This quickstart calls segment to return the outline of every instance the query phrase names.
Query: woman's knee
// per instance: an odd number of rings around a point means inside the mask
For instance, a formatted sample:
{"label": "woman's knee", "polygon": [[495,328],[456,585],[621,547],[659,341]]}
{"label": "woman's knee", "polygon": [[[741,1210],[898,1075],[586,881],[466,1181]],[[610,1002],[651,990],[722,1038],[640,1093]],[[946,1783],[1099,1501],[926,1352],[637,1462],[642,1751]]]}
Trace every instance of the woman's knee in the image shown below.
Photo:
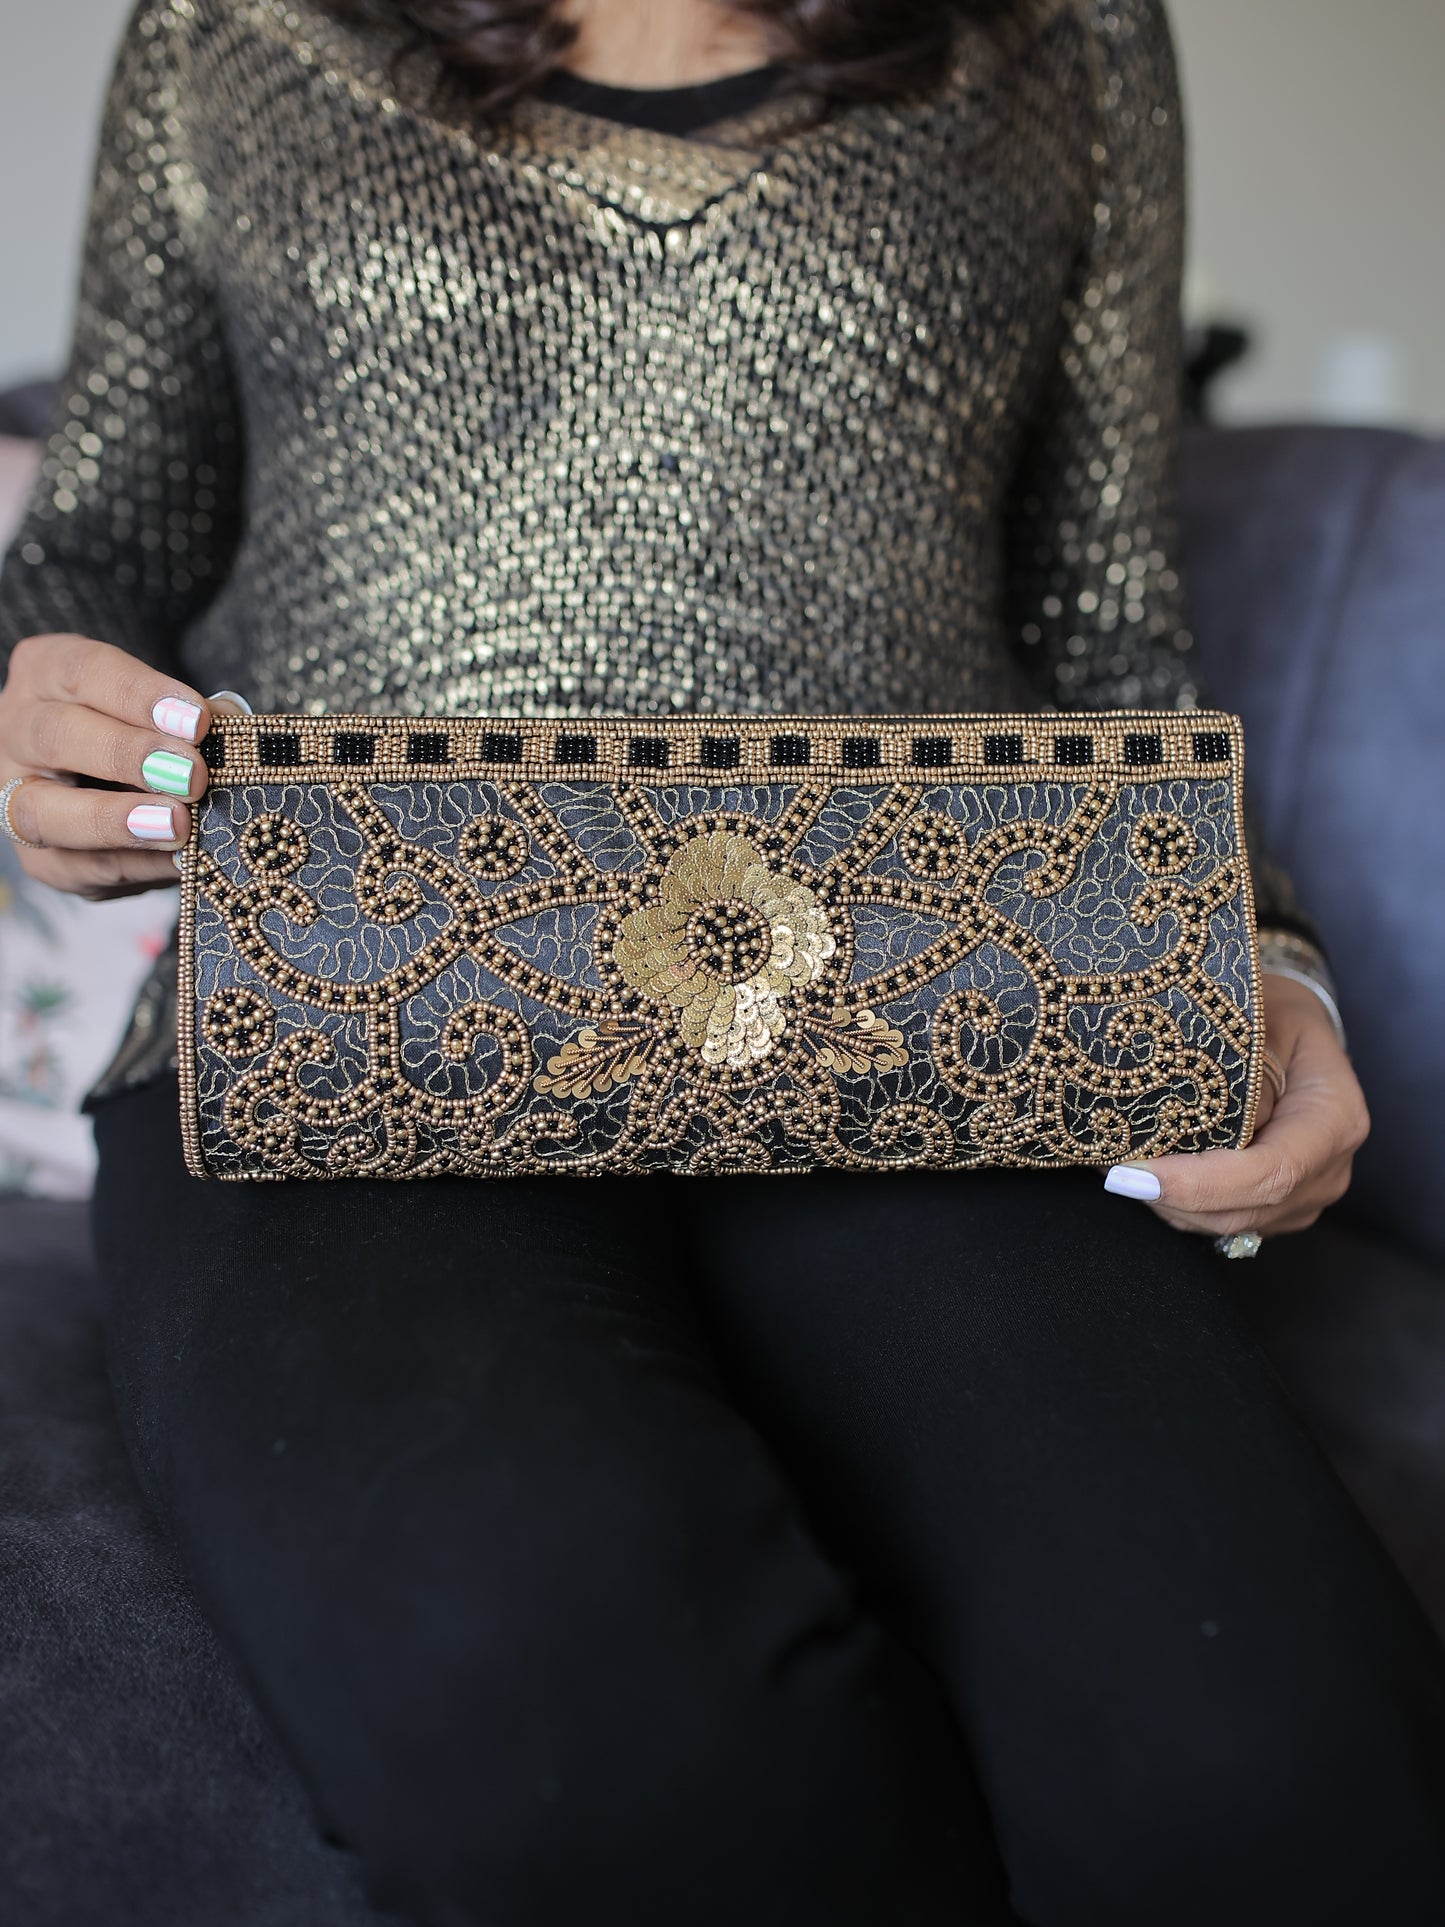
{"label": "woman's knee", "polygon": [[[1366,1919],[1390,1920],[1392,1927],[1437,1927],[1445,1918],[1445,1789],[1435,1742],[1402,1680],[1388,1685],[1382,1668],[1344,1663],[1330,1672],[1277,1651],[1259,1655],[1255,1666],[1214,1668],[1209,1689],[1171,1706],[1166,1688],[1153,1715],[1140,1709],[1116,1722],[1109,1744],[1090,1749],[1099,1769],[1046,1804],[1031,1802],[1029,1823],[1018,1826],[1019,1802],[1002,1830],[1017,1906],[1026,1919],[1059,1927],[1279,1927],[1352,1927]],[[1207,1627],[1210,1646],[1233,1629]]]}
{"label": "woman's knee", "polygon": [[834,1844],[834,1803],[866,1820],[876,1766],[857,1709],[875,1682],[878,1636],[774,1493],[735,1491],[703,1504],[654,1461],[621,1469],[580,1496],[539,1491],[423,1552],[413,1531],[360,1544],[352,1597],[335,1596],[313,1628],[318,1639],[334,1628],[320,1670],[331,1678],[279,1696],[310,1728],[290,1735],[324,1809],[361,1858],[377,1901],[420,1913],[477,1902],[480,1918],[650,1922],[768,1920],[769,1894],[831,1881],[824,1861],[862,1859]]}

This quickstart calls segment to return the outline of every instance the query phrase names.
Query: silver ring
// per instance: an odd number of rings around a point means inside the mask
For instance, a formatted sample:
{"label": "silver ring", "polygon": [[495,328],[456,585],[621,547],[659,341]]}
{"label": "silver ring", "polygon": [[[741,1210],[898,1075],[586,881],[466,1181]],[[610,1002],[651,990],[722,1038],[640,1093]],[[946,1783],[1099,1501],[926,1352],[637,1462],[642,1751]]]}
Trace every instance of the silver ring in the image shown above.
{"label": "silver ring", "polygon": [[19,846],[35,849],[45,847],[21,836],[13,824],[10,812],[11,799],[23,783],[31,779],[24,775],[10,778],[0,789],[0,827],[11,842]]}
{"label": "silver ring", "polygon": [[1262,1246],[1264,1236],[1256,1230],[1247,1230],[1231,1234],[1219,1236],[1214,1239],[1214,1249],[1228,1259],[1246,1259],[1256,1257]]}

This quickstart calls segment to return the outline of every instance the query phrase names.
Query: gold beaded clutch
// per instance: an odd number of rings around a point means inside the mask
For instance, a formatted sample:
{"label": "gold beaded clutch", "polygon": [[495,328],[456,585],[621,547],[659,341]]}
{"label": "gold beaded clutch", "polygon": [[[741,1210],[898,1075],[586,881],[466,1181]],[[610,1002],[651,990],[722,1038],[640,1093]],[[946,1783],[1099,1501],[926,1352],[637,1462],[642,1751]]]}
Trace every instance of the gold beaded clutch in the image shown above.
{"label": "gold beaded clutch", "polygon": [[211,775],[182,863],[179,1038],[184,1142],[192,1173],[226,1179],[747,1171],[1086,1165],[1248,1142],[1256,1113],[1263,1045],[1253,901],[1242,827],[1242,729],[1232,715],[1127,711],[1078,715],[674,716],[591,720],[270,715],[218,717],[202,745]]}

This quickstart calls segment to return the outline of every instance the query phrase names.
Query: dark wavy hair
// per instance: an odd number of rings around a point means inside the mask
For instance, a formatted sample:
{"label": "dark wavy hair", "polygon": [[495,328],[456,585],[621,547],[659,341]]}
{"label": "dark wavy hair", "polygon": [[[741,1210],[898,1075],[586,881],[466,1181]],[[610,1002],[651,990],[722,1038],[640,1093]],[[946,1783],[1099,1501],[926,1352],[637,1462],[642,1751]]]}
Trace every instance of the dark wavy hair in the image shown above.
{"label": "dark wavy hair", "polygon": [[[927,93],[941,80],[961,28],[972,23],[1005,29],[1024,11],[1029,0],[731,0],[737,11],[769,20],[782,41],[783,90],[804,89],[839,102],[877,101]],[[391,61],[393,76],[409,55],[430,47],[460,80],[478,111],[497,117],[544,80],[579,34],[577,25],[563,17],[557,0],[320,0],[326,11],[350,23],[394,27],[406,36]]]}

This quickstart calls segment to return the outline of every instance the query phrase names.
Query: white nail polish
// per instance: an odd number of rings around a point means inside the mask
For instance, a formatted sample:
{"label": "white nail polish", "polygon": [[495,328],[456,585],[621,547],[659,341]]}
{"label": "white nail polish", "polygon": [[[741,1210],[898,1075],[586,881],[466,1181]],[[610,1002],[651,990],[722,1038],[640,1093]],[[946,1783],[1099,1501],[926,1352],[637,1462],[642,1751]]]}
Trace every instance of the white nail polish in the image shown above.
{"label": "white nail polish", "polygon": [[243,714],[250,715],[255,713],[252,707],[246,699],[237,692],[230,690],[219,690],[207,696],[207,702],[213,705],[218,702],[224,700],[234,704]]}
{"label": "white nail polish", "polygon": [[154,724],[162,732],[180,737],[188,741],[194,741],[201,714],[200,707],[186,699],[176,696],[169,696],[156,701],[151,713]]}
{"label": "white nail polish", "polygon": [[1152,1173],[1137,1167],[1121,1163],[1110,1168],[1104,1182],[1104,1187],[1108,1192],[1132,1199],[1147,1201],[1157,1200],[1161,1194],[1161,1183]]}
{"label": "white nail polish", "polygon": [[127,827],[132,835],[142,840],[171,840],[175,837],[174,816],[170,806],[154,804],[139,804],[130,811],[127,818]]}

